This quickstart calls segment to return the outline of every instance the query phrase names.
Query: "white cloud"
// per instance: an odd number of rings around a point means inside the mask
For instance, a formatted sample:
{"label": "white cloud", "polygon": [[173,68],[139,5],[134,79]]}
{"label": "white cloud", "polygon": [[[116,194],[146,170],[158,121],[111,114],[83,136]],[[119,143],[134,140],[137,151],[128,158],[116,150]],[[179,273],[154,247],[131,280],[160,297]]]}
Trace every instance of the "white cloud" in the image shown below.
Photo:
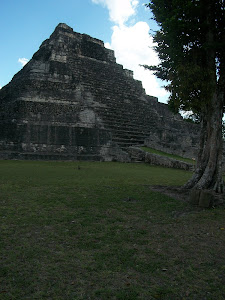
{"label": "white cloud", "polygon": [[29,59],[23,58],[19,58],[18,61],[22,66],[23,67],[28,63]]}
{"label": "white cloud", "polygon": [[110,43],[107,42],[104,44],[105,48],[113,50],[110,44]]}
{"label": "white cloud", "polygon": [[142,81],[143,86],[145,89],[147,94],[161,98],[160,100],[165,102],[168,95],[166,91],[162,88],[154,75],[150,71],[146,70],[139,65],[155,65],[159,63],[159,60],[156,53],[153,49],[153,45],[154,46],[152,37],[150,37],[149,32],[150,29],[148,24],[145,22],[139,22],[134,25],[129,27],[124,25],[122,26],[113,26],[113,33],[111,39],[111,44],[107,43],[106,42],[105,46],[114,50],[116,58],[118,63],[122,64],[127,69],[133,70],[135,79]]}
{"label": "white cloud", "polygon": [[116,25],[112,27],[113,31],[110,43],[105,43],[105,47],[114,50],[117,62],[121,64],[126,68],[132,70],[134,73],[134,78],[141,81],[145,89],[147,94],[158,97],[160,102],[166,102],[168,98],[169,94],[161,87],[160,82],[150,71],[146,70],[139,65],[155,65],[159,63],[157,55],[153,49],[153,40],[149,33],[150,29],[148,23],[140,21],[131,26],[126,25],[126,21],[136,14],[137,9],[139,2],[138,0],[92,0],[93,3],[100,4],[106,7],[109,11],[110,20]]}
{"label": "white cloud", "polygon": [[130,17],[134,15],[136,11],[135,10],[139,3],[139,1],[137,0],[92,0],[93,3],[97,4],[101,4],[106,7],[108,8],[109,12],[110,20],[115,23],[121,25],[123,25]]}
{"label": "white cloud", "polygon": [[2,89],[1,85],[0,88],[1,89]]}

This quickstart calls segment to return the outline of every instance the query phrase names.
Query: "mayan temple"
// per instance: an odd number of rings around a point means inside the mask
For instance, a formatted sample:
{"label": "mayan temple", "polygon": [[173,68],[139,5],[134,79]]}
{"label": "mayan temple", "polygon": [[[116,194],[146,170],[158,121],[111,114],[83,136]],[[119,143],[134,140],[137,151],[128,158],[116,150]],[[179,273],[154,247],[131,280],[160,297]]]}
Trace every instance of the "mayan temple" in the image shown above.
{"label": "mayan temple", "polygon": [[157,98],[146,95],[141,82],[133,79],[132,71],[124,69],[122,65],[117,64],[113,51],[105,48],[103,42],[87,35],[74,32],[72,28],[64,24],[59,24],[49,39],[45,40],[26,66],[14,76],[11,82],[0,90],[0,158],[7,159],[16,159],[104,160],[115,160],[126,161],[128,155],[126,151],[128,146],[145,144],[160,149],[164,149],[187,157],[193,154],[193,147],[196,147],[196,126],[183,121],[179,115],[173,115],[168,109],[166,104],[159,103]]}

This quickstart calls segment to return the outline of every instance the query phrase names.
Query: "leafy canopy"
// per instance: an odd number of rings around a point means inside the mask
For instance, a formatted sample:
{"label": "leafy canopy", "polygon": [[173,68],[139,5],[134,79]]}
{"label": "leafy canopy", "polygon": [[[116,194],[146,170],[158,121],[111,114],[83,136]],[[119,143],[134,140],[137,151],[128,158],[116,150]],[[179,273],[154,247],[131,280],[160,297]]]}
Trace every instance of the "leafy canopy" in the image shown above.
{"label": "leafy canopy", "polygon": [[210,104],[212,93],[220,82],[224,80],[225,42],[225,0],[152,0],[147,6],[152,10],[154,17],[160,28],[154,35],[154,41],[158,44],[155,48],[157,52],[161,62],[158,66],[144,66],[153,71],[158,78],[168,81],[166,88],[171,94],[169,101],[170,107],[177,111],[179,108],[185,110],[191,110],[195,113],[202,113],[206,107]]}

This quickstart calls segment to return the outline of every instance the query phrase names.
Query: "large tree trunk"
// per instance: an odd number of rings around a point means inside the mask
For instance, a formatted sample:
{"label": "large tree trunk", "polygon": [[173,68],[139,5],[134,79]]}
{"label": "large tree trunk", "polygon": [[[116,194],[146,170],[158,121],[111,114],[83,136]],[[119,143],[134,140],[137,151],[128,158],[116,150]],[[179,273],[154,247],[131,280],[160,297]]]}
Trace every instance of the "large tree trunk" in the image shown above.
{"label": "large tree trunk", "polygon": [[218,91],[213,94],[212,102],[208,111],[204,116],[201,125],[200,144],[196,167],[195,171],[192,177],[187,183],[184,187],[187,188],[205,189],[209,189],[213,190],[218,193],[224,193],[224,183],[222,177],[222,155],[223,149],[222,128],[223,106],[224,94]]}
{"label": "large tree trunk", "polygon": [[223,149],[222,128],[222,124],[224,100],[224,86],[225,82],[223,65],[224,61],[220,60],[219,81],[218,79],[218,75],[216,71],[216,61],[217,55],[213,46],[216,41],[213,29],[215,26],[215,18],[213,13],[215,9],[213,1],[207,0],[204,3],[204,7],[207,27],[206,28],[206,43],[205,62],[208,78],[209,88],[209,95],[211,95],[211,101],[206,101],[206,103],[202,103],[202,123],[200,141],[199,154],[197,159],[197,163],[195,171],[192,177],[185,186],[185,188],[210,189],[218,193],[224,193],[224,184],[222,176],[222,159]]}

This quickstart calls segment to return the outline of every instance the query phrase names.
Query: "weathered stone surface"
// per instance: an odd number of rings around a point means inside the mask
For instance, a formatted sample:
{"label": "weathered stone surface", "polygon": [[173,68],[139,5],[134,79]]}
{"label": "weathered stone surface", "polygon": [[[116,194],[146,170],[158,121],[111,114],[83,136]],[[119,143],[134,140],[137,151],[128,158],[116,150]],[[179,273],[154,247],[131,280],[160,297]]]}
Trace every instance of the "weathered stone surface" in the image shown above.
{"label": "weathered stone surface", "polygon": [[155,154],[150,153],[146,153],[145,160],[145,162],[153,165],[157,165],[165,167],[173,168],[178,169],[188,170],[189,171],[193,171],[194,168],[192,164],[191,164],[167,157],[165,157]]}
{"label": "weathered stone surface", "polygon": [[109,142],[109,143],[102,147],[100,153],[101,155],[104,159],[104,161],[115,161],[126,162],[130,162],[131,160],[127,152],[123,151],[117,144],[113,142]]}
{"label": "weathered stone surface", "polygon": [[[74,32],[72,28],[64,24],[59,24],[49,39],[43,42],[40,48],[29,62],[20,72],[16,74],[11,82],[0,90],[0,158],[38,159],[115,160],[127,161],[128,157],[120,148],[125,149],[129,146],[153,142],[163,147],[170,147],[181,142],[180,136],[184,134],[188,143],[184,143],[183,149],[188,146],[195,148],[196,134],[191,126],[184,122],[179,116],[175,116],[168,110],[167,105],[158,103],[157,98],[146,95],[141,83],[133,79],[131,71],[125,69],[115,61],[114,51],[105,48],[103,42],[87,35]],[[168,140],[165,135],[173,138]]]}
{"label": "weathered stone surface", "polygon": [[137,147],[134,147],[130,146],[127,150],[132,161],[143,162],[145,162],[145,156],[146,152],[141,149]]}
{"label": "weathered stone surface", "polygon": [[194,167],[193,165],[188,163],[164,156],[159,155],[147,152],[137,147],[129,147],[127,150],[130,155],[131,159],[137,161],[142,161],[146,163],[148,163],[152,165],[162,166],[164,167],[180,169],[193,171]]}
{"label": "weathered stone surface", "polygon": [[172,154],[174,154],[191,159],[196,158],[198,151],[199,131],[199,127],[194,124],[188,123],[177,116],[173,119],[163,120],[162,128],[156,128],[151,131],[151,135],[144,141],[146,146]]}

